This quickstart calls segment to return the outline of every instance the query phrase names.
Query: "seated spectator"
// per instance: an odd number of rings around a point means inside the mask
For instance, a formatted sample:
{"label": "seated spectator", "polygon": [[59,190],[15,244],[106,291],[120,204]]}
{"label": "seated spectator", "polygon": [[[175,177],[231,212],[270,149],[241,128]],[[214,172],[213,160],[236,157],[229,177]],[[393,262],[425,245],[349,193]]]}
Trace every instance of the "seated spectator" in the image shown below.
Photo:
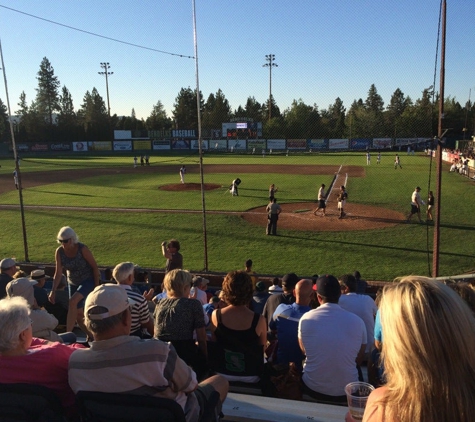
{"label": "seated spectator", "polygon": [[32,271],[30,275],[30,279],[34,280],[38,283],[34,285],[34,296],[38,306],[46,309],[47,305],[50,303],[48,299],[48,294],[44,288],[46,281],[46,277],[44,269],[37,269]]}
{"label": "seated spectator", "polygon": [[153,336],[154,326],[149,310],[148,303],[144,296],[134,291],[131,287],[134,281],[135,265],[131,262],[124,262],[117,265],[113,270],[113,279],[123,288],[124,288],[132,304],[131,309],[132,322],[130,335],[137,336],[141,338],[150,338]]}
{"label": "seated spectator", "polygon": [[269,288],[268,290],[270,294],[275,294],[277,295],[282,293],[283,291],[283,290],[280,284],[280,279],[277,277],[275,277],[272,282],[272,284]]}
{"label": "seated spectator", "polygon": [[[52,315],[58,320],[58,324],[62,325],[66,325],[67,313],[68,305],[65,306],[57,301],[53,305],[48,299],[48,293],[44,287],[46,282],[46,277],[44,269],[37,269],[32,271],[29,278],[37,282],[34,286],[34,294],[36,302],[39,308],[44,308],[48,313]],[[68,300],[69,303],[69,297]]]}
{"label": "seated spectator", "polygon": [[472,421],[475,410],[474,392],[475,388],[475,321],[473,314],[459,296],[443,283],[423,277],[409,276],[389,285],[384,289],[380,304],[381,319],[384,335],[383,355],[387,385],[375,390],[370,394],[363,419],[367,422],[392,421],[409,422],[418,421],[448,421],[467,422]]}
{"label": "seated spectator", "polygon": [[[197,374],[199,381],[208,374],[206,334],[203,306],[198,300],[189,298],[192,280],[191,274],[186,270],[176,269],[168,272],[165,276],[163,284],[168,297],[158,301],[154,315],[154,337],[173,344],[178,354]],[[197,345],[193,337],[196,331]]]}
{"label": "seated spectator", "polygon": [[263,371],[264,357],[264,347],[266,343],[267,327],[263,316],[250,310],[249,305],[252,298],[252,282],[249,275],[244,271],[234,271],[227,274],[222,283],[223,300],[229,305],[212,313],[210,328],[216,339],[216,344],[210,343],[211,350],[210,363],[215,371],[221,374],[231,381],[258,382]]}
{"label": "seated spectator", "polygon": [[264,307],[270,295],[267,290],[265,283],[259,280],[255,286],[255,290],[253,294],[251,305],[251,309],[255,312],[261,314],[263,313]]}
{"label": "seated spectator", "polygon": [[347,399],[344,389],[348,383],[358,381],[358,373],[356,364],[361,364],[366,347],[367,337],[366,330],[363,320],[356,315],[341,308],[338,304],[341,293],[340,285],[337,279],[330,274],[317,278],[317,299],[320,304],[318,308],[306,313],[300,318],[298,336],[302,351],[306,356],[303,372],[302,380],[305,393],[319,400],[340,403],[346,403]]}
{"label": "seated spectator", "polygon": [[[79,350],[71,355],[69,367],[69,383],[75,393],[82,390],[115,393],[123,393],[161,397],[174,400],[183,408],[187,422],[200,421],[211,394],[215,391],[219,393],[221,404],[225,400],[228,389],[228,382],[222,377],[214,376],[198,384],[195,373],[183,360],[179,358],[171,345],[156,339],[143,340],[130,335],[131,315],[128,296],[122,287],[112,284],[104,284],[97,287],[88,296],[85,303],[85,322],[89,331],[93,333],[94,339],[89,349]],[[191,274],[187,284],[191,285]]]}
{"label": "seated spectator", "polygon": [[347,274],[340,277],[339,281],[340,283],[342,293],[338,303],[342,308],[359,316],[365,324],[367,335],[367,341],[365,353],[368,355],[372,351],[373,340],[375,315],[376,315],[378,309],[374,301],[370,296],[356,293],[357,287],[357,280],[352,274]]}
{"label": "seated spectator", "polygon": [[353,274],[356,280],[356,289],[354,292],[358,294],[364,294],[366,291],[368,285],[367,281],[361,278],[361,275],[359,271],[355,271],[354,274]]}
{"label": "seated spectator", "polygon": [[13,297],[0,300],[0,382],[5,384],[16,383],[36,384],[49,388],[57,394],[68,413],[71,414],[74,408],[75,397],[68,383],[68,363],[71,353],[82,346],[76,344],[69,346],[36,338],[33,335],[30,317],[30,311],[27,301],[22,297]]}
{"label": "seated spectator", "polygon": [[6,291],[6,285],[12,280],[14,275],[17,271],[16,261],[12,258],[6,258],[0,261],[0,299],[1,299],[7,296]]}
{"label": "seated spectator", "polygon": [[294,292],[296,300],[294,304],[280,304],[274,313],[270,326],[271,330],[276,332],[278,344],[276,364],[287,364],[291,362],[295,363],[297,369],[302,370],[304,356],[299,345],[298,336],[298,326],[300,318],[307,312],[311,310],[310,303],[314,297],[314,293],[312,280],[306,279],[302,279],[296,285]]}
{"label": "seated spectator", "polygon": [[475,315],[475,292],[474,287],[472,284],[465,282],[447,282],[446,284],[460,296],[474,313]]}
{"label": "seated spectator", "polygon": [[220,309],[226,306],[226,304],[222,299],[222,293],[220,292],[219,296],[214,296],[210,299],[208,304],[204,305],[203,304],[203,308],[210,320],[213,311],[216,309]]}
{"label": "seated spectator", "polygon": [[196,299],[200,301],[202,305],[206,305],[208,302],[208,298],[206,292],[207,287],[209,282],[209,280],[199,276],[195,276],[194,278],[193,276],[193,286],[191,290],[190,291],[190,298]]}
{"label": "seated spectator", "polygon": [[283,292],[278,294],[271,295],[266,302],[264,307],[263,314],[265,317],[268,325],[269,325],[273,317],[275,311],[278,306],[282,303],[287,304],[291,304],[295,302],[295,298],[293,293],[296,283],[300,280],[298,276],[294,273],[290,273],[283,276],[282,280]]}
{"label": "seated spectator", "polygon": [[14,274],[12,278],[14,279],[21,278],[28,278],[28,274],[24,271],[20,269],[14,273]]}
{"label": "seated spectator", "polygon": [[245,263],[245,272],[246,272],[250,275],[253,286],[253,290],[256,290],[256,285],[258,281],[258,279],[254,274],[256,273],[252,270],[253,262],[251,259],[247,259]]}
{"label": "seated spectator", "polygon": [[7,284],[6,290],[8,297],[23,297],[27,302],[31,310],[30,315],[32,326],[32,332],[34,337],[38,337],[46,340],[71,343],[76,341],[76,336],[72,333],[65,333],[60,336],[54,330],[58,324],[58,320],[52,315],[45,310],[40,309],[37,305],[34,296],[34,286],[37,282],[35,280],[31,280],[27,278],[20,278],[18,279],[14,279]]}

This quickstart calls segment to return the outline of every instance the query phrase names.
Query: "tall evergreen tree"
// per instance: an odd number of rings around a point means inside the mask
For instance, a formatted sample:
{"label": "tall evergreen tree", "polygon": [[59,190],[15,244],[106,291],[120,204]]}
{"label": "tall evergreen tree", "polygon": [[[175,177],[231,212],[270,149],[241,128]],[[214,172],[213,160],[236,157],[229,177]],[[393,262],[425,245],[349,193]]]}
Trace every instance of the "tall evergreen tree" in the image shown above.
{"label": "tall evergreen tree", "polygon": [[150,115],[146,118],[145,125],[147,130],[165,130],[171,128],[171,119],[167,115],[166,111],[160,99],[153,107]]}
{"label": "tall evergreen tree", "polygon": [[44,57],[40,65],[40,69],[37,74],[38,86],[37,90],[36,102],[37,110],[40,115],[44,117],[51,127],[53,126],[53,115],[55,112],[60,110],[59,99],[59,91],[60,83],[58,79],[54,74],[54,70],[48,59]]}
{"label": "tall evergreen tree", "polygon": [[210,95],[204,106],[203,119],[202,124],[203,128],[210,129],[220,129],[222,124],[222,123],[229,122],[231,113],[231,108],[228,101],[225,97],[220,88],[215,95],[211,94]]}
{"label": "tall evergreen tree", "polygon": [[[189,88],[182,88],[175,100],[173,114],[175,123],[179,129],[198,129],[198,119],[197,100],[196,91]],[[203,98],[200,91],[200,114],[203,109]]]}

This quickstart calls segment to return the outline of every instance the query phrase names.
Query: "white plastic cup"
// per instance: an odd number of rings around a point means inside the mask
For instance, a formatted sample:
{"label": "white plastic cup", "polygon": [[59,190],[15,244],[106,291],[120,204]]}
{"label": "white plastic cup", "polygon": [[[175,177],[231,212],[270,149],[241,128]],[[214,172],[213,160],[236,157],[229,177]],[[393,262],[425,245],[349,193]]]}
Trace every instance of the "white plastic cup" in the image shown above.
{"label": "white plastic cup", "polygon": [[345,388],[345,392],[347,396],[349,411],[352,417],[356,421],[362,421],[368,397],[374,388],[371,384],[363,382],[358,381],[347,384]]}

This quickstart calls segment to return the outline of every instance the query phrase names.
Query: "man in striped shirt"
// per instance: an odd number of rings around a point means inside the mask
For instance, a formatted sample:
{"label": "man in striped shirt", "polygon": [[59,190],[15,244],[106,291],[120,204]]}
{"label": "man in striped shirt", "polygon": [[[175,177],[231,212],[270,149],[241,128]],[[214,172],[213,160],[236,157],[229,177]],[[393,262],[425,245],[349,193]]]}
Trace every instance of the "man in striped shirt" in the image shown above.
{"label": "man in striped shirt", "polygon": [[210,402],[215,391],[219,394],[219,402],[216,407],[218,414],[226,397],[229,385],[224,377],[217,375],[211,377],[198,384],[195,372],[177,355],[173,346],[157,339],[142,340],[134,336],[130,336],[131,320],[130,301],[124,289],[115,284],[103,284],[96,287],[92,293],[88,295],[84,310],[86,327],[93,333],[94,339],[89,349],[79,349],[70,356],[68,372],[69,383],[73,392],[86,391],[133,394],[166,398],[174,400],[182,407],[187,422],[199,421],[205,410],[211,406]]}
{"label": "man in striped shirt", "polygon": [[113,277],[120,286],[124,288],[132,304],[131,307],[131,314],[132,318],[130,335],[134,335],[143,338],[150,338],[153,336],[154,326],[150,313],[147,300],[139,293],[133,290],[131,286],[134,281],[134,276],[135,264],[131,262],[123,262],[116,266],[113,271]]}

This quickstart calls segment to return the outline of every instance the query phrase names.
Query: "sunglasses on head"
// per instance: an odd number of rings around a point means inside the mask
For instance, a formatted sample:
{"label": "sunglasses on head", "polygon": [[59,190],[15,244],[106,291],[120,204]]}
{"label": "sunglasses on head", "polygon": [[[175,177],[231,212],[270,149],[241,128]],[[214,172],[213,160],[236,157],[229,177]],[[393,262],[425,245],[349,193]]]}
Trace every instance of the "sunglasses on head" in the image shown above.
{"label": "sunglasses on head", "polygon": [[58,239],[59,242],[64,244],[69,242],[70,239],[69,238],[67,239]]}

